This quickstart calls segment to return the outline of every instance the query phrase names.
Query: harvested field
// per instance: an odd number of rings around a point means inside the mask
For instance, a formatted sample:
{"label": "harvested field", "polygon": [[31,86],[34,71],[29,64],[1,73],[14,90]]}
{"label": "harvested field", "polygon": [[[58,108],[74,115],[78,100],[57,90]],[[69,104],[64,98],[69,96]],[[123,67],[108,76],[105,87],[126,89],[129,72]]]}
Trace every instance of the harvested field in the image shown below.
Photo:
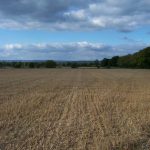
{"label": "harvested field", "polygon": [[150,70],[139,70],[117,69],[30,69],[15,69],[0,70],[0,149],[3,150],[149,150],[150,148]]}

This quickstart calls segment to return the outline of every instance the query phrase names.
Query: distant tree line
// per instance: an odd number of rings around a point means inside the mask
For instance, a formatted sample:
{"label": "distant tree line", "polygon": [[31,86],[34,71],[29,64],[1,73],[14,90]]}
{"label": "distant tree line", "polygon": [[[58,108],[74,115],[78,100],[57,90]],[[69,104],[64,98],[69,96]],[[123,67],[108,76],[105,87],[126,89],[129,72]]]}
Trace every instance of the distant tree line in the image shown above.
{"label": "distant tree line", "polygon": [[0,61],[0,68],[10,68],[8,67],[15,68],[57,68],[55,67],[59,68],[68,67],[72,68],[87,67],[92,67],[101,68],[99,67],[106,68],[114,68],[112,67],[119,68],[150,68],[150,47],[148,47],[138,52],[131,55],[131,54],[124,56],[115,56],[110,59],[106,58],[100,61],[99,60],[91,61],[70,61],[60,62],[56,62],[52,60],[45,61],[39,62],[17,62]]}
{"label": "distant tree line", "polygon": [[50,60],[47,61],[37,62],[32,61],[34,62],[27,62],[15,61],[17,62],[13,61],[0,61],[0,68],[57,68],[55,67],[60,68],[67,67],[72,68],[87,67],[95,67],[100,68],[100,62],[99,60],[93,61],[71,61],[61,62],[57,62]]}
{"label": "distant tree line", "polygon": [[13,68],[56,68],[57,64],[55,61],[49,60],[48,61],[40,62],[17,62],[19,61],[13,62],[1,61],[0,64],[0,68],[10,68],[8,67]]}
{"label": "distant tree line", "polygon": [[104,58],[101,62],[101,67],[105,67],[108,68],[113,67],[128,68],[145,68],[150,69],[150,47],[148,47],[138,52],[131,55],[131,54],[124,56],[115,56],[110,59]]}
{"label": "distant tree line", "polygon": [[83,67],[95,67],[100,68],[100,61],[98,60],[94,60],[96,61],[71,61],[60,63],[60,66],[63,67],[79,68],[80,66],[80,68]]}

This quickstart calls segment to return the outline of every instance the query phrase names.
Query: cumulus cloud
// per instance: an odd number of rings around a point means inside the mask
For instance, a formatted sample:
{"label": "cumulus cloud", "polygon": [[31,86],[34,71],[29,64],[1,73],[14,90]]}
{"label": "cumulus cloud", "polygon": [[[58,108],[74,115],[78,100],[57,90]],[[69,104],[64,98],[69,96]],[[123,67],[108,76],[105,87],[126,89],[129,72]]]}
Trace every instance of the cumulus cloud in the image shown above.
{"label": "cumulus cloud", "polygon": [[40,29],[43,28],[51,30],[98,30],[108,28],[113,28],[120,31],[126,32],[131,31],[140,26],[150,24],[150,8],[149,10],[150,4],[150,0],[91,0],[54,0],[56,1],[50,0],[9,0],[0,0],[0,28],[23,28],[25,29],[36,28]]}
{"label": "cumulus cloud", "polygon": [[85,41],[82,42],[68,43],[41,43],[25,45],[19,44],[7,44],[3,46],[0,47],[0,59],[3,60],[18,60],[22,59],[27,60],[43,60],[47,59],[60,60],[89,60],[102,59],[105,57],[109,58],[115,55],[123,55],[136,52],[140,49],[145,48],[146,44],[139,43],[135,44],[115,45],[117,46],[102,44],[104,43],[89,43]]}

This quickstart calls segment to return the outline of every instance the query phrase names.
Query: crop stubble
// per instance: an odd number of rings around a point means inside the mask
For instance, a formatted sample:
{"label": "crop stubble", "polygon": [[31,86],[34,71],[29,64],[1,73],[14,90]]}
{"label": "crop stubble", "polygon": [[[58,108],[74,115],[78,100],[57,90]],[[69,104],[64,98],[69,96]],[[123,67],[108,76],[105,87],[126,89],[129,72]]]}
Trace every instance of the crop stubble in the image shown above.
{"label": "crop stubble", "polygon": [[150,71],[148,70],[106,69],[25,69],[11,70],[0,70],[0,149],[13,150],[28,150],[33,149],[38,150],[73,150],[126,150],[146,150],[150,149]]}

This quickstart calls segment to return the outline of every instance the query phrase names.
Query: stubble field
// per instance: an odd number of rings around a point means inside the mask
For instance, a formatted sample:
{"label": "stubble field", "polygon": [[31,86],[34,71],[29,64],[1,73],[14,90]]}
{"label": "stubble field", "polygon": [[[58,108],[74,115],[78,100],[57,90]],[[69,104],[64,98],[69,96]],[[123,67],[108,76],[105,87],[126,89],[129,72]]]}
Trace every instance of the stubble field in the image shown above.
{"label": "stubble field", "polygon": [[22,70],[24,69],[8,69],[4,70],[0,70],[0,150],[149,150],[150,148],[150,70],[107,69],[30,69]]}

